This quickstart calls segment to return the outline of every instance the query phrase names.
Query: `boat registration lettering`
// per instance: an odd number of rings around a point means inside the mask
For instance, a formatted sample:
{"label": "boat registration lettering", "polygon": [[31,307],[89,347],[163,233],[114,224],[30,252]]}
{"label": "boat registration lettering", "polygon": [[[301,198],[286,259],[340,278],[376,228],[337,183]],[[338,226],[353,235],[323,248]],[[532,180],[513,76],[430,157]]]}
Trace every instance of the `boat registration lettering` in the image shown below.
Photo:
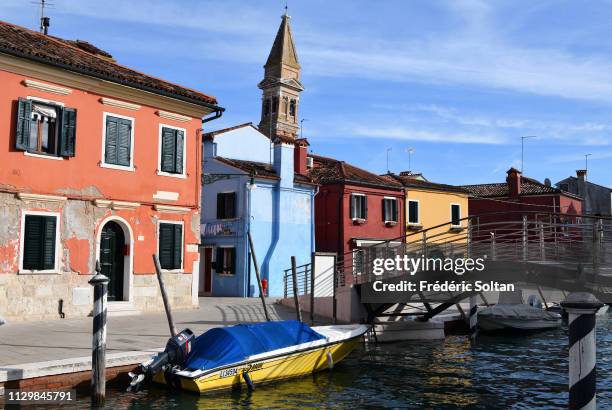
{"label": "boat registration lettering", "polygon": [[245,372],[250,372],[261,369],[263,367],[263,363],[251,363],[242,368],[236,368],[224,369],[220,371],[219,376],[221,378],[232,377]]}

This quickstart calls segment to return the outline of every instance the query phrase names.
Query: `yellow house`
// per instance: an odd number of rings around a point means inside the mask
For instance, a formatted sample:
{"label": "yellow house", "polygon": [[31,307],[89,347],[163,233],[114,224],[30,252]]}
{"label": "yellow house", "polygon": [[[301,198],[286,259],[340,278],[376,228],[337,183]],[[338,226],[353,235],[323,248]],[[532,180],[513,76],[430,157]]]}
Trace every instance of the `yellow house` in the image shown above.
{"label": "yellow house", "polygon": [[[401,183],[404,187],[406,192],[405,211],[406,230],[408,235],[420,230],[435,227],[427,232],[428,241],[447,242],[454,238],[459,242],[464,241],[466,236],[465,229],[467,225],[466,221],[461,219],[468,217],[468,192],[459,187],[427,181],[421,174],[416,174],[406,171],[399,174],[389,173],[384,177]],[[420,233],[407,237],[408,242],[421,239]]]}

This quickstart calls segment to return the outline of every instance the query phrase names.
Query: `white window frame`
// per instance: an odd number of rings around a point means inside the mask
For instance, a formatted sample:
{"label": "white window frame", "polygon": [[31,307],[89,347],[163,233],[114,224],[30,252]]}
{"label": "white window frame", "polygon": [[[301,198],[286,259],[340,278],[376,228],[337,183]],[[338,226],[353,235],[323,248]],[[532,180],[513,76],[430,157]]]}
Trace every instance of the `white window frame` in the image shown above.
{"label": "white window frame", "polygon": [[[414,199],[407,199],[406,213],[406,217],[407,225],[416,226],[422,225],[421,224],[421,220],[420,215],[421,213],[420,200]],[[417,216],[417,222],[411,222],[410,219],[410,202],[416,202],[418,206],[417,209],[418,209]]]}
{"label": "white window frame", "polygon": [[156,253],[159,259],[160,226],[160,224],[173,224],[182,226],[181,233],[182,235],[181,240],[182,244],[181,249],[181,265],[180,269],[162,269],[162,272],[175,273],[183,273],[185,264],[184,256],[185,252],[185,229],[183,221],[163,220],[158,220],[156,231]]}
{"label": "white window frame", "polygon": [[[462,208],[460,203],[450,203],[449,209],[450,211],[450,224],[451,228],[455,228],[462,227],[461,221],[462,217]],[[459,208],[459,224],[457,225],[455,225],[451,222],[453,222],[453,216],[452,214],[453,206],[458,206]]]}
{"label": "white window frame", "polygon": [[[54,160],[58,160],[62,161],[68,159],[60,156],[48,155],[33,153],[27,151],[23,151],[24,156],[34,157],[39,158]],[[34,101],[47,104],[56,105],[65,108],[65,103],[53,100],[50,100],[42,98],[31,96],[26,96],[26,100]],[[59,129],[58,132],[62,132]]]}
{"label": "white window frame", "polygon": [[[103,112],[102,131],[102,137],[101,156],[100,167],[105,168],[127,171],[133,172],[135,171],[134,160],[135,131],[135,118],[118,114],[111,112]],[[110,116],[128,120],[132,122],[130,140],[131,144],[130,151],[130,166],[125,166],[114,164],[109,164],[105,162],[106,133],[106,122],[108,116]]]}
{"label": "white window frame", "polygon": [[[350,193],[349,213],[350,214],[351,213],[352,201],[352,197],[354,196],[365,197],[365,203],[366,203],[365,207],[367,208],[367,196],[366,194],[358,193]],[[364,218],[356,217],[352,217],[351,215],[351,220],[355,221],[356,220],[367,220],[367,211],[366,214]]]}
{"label": "white window frame", "polygon": [[[60,256],[63,252],[61,248],[60,231],[61,216],[60,212],[36,211],[23,210],[21,216],[21,229],[20,234],[19,257],[19,274],[60,274]],[[23,268],[23,262],[25,238],[25,220],[27,215],[40,216],[51,216],[56,218],[55,248],[54,263],[54,269],[36,270],[27,270]]]}
{"label": "white window frame", "polygon": [[[158,139],[158,158],[157,175],[184,179],[187,178],[186,170],[187,158],[187,132],[185,128],[178,127],[162,123],[159,124]],[[171,173],[161,171],[162,167],[161,165],[162,159],[162,131],[164,127],[176,130],[182,131],[184,136],[183,141],[183,157],[182,172],[181,174]]]}
{"label": "white window frame", "polygon": [[[394,221],[392,220],[388,220],[386,217],[385,219],[385,223],[395,223],[399,222],[399,214],[398,199],[395,197],[388,196],[384,196],[383,199],[386,200],[391,200],[395,201],[396,207],[396,219],[398,219]],[[386,210],[384,206],[383,207],[383,215],[387,214],[386,213]]]}

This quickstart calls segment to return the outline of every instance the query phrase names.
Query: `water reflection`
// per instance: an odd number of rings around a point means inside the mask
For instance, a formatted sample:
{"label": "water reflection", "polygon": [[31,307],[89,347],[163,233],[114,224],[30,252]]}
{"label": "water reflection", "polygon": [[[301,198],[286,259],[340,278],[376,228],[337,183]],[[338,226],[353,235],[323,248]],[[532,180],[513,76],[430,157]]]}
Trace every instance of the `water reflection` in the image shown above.
{"label": "water reflection", "polygon": [[[481,336],[472,348],[466,336],[452,336],[438,342],[408,342],[392,344],[362,346],[331,372],[322,372],[312,376],[266,386],[257,386],[253,394],[244,390],[203,396],[171,391],[158,387],[134,394],[119,392],[109,393],[108,409],[222,409],[239,407],[255,409],[322,408],[537,408],[545,409],[567,408],[567,327],[543,333],[519,338]],[[597,328],[598,364],[598,408],[612,408],[612,323],[609,316],[598,320]],[[82,407],[87,408],[88,401],[82,401]]]}

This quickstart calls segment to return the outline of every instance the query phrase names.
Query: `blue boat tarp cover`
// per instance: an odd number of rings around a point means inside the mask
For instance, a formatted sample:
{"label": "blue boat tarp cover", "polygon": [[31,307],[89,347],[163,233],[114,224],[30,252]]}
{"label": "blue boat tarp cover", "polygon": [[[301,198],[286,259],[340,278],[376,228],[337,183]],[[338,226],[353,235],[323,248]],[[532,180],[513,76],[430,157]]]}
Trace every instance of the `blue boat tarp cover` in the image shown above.
{"label": "blue boat tarp cover", "polygon": [[310,342],[326,338],[304,323],[296,321],[277,321],[271,322],[238,325],[229,327],[217,328],[212,329],[197,337],[187,360],[186,367],[192,370],[206,370],[233,363],[239,362],[250,356],[303,343]]}

